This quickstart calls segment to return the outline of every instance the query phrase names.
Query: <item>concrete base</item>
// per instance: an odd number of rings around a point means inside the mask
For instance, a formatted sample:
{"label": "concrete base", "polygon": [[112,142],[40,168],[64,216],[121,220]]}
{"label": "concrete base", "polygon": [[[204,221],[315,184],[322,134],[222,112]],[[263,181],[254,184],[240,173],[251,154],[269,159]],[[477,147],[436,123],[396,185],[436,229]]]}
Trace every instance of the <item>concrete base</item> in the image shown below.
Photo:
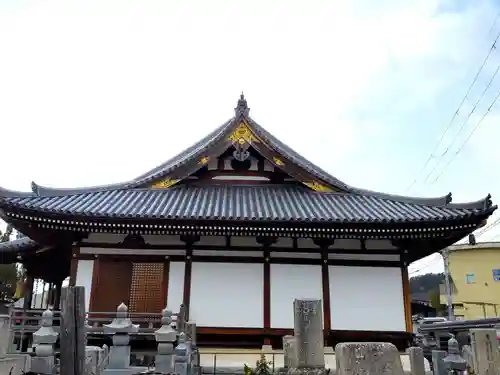
{"label": "concrete base", "polygon": [[134,375],[149,370],[145,367],[128,367],[130,368],[122,369],[106,369],[101,371],[101,375]]}
{"label": "concrete base", "polygon": [[12,369],[11,375],[19,375],[23,374],[30,369],[31,364],[30,357],[26,355],[9,355],[3,358],[0,358],[0,374],[5,374],[5,375],[9,374]]}
{"label": "concrete base", "polygon": [[[222,373],[243,374],[243,368],[245,364],[253,368],[255,364],[260,358],[261,354],[264,354],[267,360],[273,362],[271,366],[273,370],[277,371],[284,366],[284,358],[282,350],[263,351],[258,349],[250,349],[246,350],[238,349],[200,348],[200,363],[203,374],[214,374],[214,367],[218,373]],[[325,368],[332,371],[336,371],[336,360],[335,355],[329,348],[325,348]],[[401,352],[400,356],[404,372],[409,374],[411,371],[409,355]],[[431,372],[429,362],[425,359],[425,370],[427,374]]]}
{"label": "concrete base", "polygon": [[328,374],[330,370],[325,368],[292,368],[288,370],[287,374],[290,375],[326,375]]}

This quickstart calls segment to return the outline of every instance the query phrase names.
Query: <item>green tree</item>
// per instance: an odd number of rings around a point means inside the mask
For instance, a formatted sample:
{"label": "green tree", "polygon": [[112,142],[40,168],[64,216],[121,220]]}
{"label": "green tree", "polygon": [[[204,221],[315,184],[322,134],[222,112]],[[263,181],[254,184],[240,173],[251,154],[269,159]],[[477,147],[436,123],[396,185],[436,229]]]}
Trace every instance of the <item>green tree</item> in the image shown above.
{"label": "green tree", "polygon": [[[19,274],[18,268],[16,264],[0,264],[0,299],[2,300],[9,299],[13,297],[15,293]],[[13,227],[9,224],[4,232],[0,231],[0,242],[9,242],[13,232]]]}

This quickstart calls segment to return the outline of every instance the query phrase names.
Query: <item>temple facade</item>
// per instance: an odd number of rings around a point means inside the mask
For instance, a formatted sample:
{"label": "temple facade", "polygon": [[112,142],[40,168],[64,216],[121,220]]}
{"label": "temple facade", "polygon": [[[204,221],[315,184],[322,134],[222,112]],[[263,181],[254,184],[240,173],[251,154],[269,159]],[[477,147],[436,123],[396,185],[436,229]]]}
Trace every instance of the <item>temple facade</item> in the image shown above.
{"label": "temple facade", "polygon": [[160,312],[165,305],[176,312],[183,303],[189,320],[197,322],[199,342],[229,346],[244,343],[281,345],[281,336],[291,333],[293,326],[292,302],[296,298],[322,298],[325,339],[330,346],[339,341],[385,340],[401,345],[411,337],[412,323],[407,267],[410,263],[449,246],[483,225],[495,209],[489,196],[476,202],[460,204],[452,203],[451,194],[436,198],[417,198],[391,195],[352,187],[321,169],[281,142],[251,118],[246,100],[241,95],[233,117],[197,143],[169,161],[130,181],[110,185],[76,189],[55,189],[33,184],[31,193],[0,189],[0,216],[23,234],[22,238],[0,245],[2,263],[21,262],[26,266],[28,278],[25,308],[32,306],[33,279],[43,279],[52,286],[49,299],[57,308],[62,281],[69,276],[70,284],[86,286],[86,311],[97,312],[113,311],[124,301],[132,312]]}

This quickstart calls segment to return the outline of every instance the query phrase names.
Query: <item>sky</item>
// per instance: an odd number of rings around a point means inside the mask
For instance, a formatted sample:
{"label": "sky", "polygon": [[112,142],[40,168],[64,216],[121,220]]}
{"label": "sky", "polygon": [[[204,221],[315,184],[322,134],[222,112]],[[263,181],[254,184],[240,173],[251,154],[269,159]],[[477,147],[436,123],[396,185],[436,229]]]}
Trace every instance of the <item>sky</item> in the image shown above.
{"label": "sky", "polygon": [[[0,121],[3,137],[0,155],[3,165],[0,187],[28,192],[31,181],[50,187],[78,187],[114,183],[132,179],[175,155],[230,118],[241,91],[245,93],[253,118],[281,140],[327,171],[350,185],[378,191],[415,196],[442,196],[451,191],[455,202],[479,200],[491,192],[494,201],[500,202],[499,139],[500,100],[479,123],[500,90],[500,74],[494,75],[500,65],[500,51],[494,49],[461,107],[459,107],[500,30],[500,4],[492,0],[308,0],[230,0],[135,1],[125,0],[50,0],[44,1],[0,0]],[[441,256],[433,255],[411,265],[410,275],[442,271]],[[500,240],[500,224],[478,237],[479,241]]]}

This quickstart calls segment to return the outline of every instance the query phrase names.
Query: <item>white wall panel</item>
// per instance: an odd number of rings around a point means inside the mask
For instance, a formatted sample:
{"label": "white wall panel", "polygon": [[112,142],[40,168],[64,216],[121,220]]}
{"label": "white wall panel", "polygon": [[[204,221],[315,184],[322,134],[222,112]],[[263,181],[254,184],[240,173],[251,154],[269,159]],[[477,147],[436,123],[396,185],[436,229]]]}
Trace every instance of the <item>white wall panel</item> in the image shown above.
{"label": "white wall panel", "polygon": [[270,271],[271,297],[271,328],[293,328],[294,324],[293,303],[294,299],[307,298],[314,298],[323,299],[322,282],[321,266],[317,265],[298,265],[270,264]]}
{"label": "white wall panel", "polygon": [[401,268],[396,267],[362,267],[340,266],[329,266],[329,277],[331,320],[331,329],[348,330],[389,331],[406,331]]}
{"label": "white wall panel", "polygon": [[263,327],[263,264],[210,263],[202,262],[193,262],[191,281],[190,308],[190,320],[194,320],[199,327],[241,327],[258,328]]}
{"label": "white wall panel", "polygon": [[168,291],[167,300],[167,306],[170,310],[174,312],[178,312],[179,308],[183,301],[184,288],[185,262],[170,262],[169,269]]}
{"label": "white wall panel", "polygon": [[85,289],[85,311],[89,311],[90,300],[91,296],[92,284],[93,273],[94,261],[92,260],[78,260],[76,276],[75,285],[78,286],[83,286]]}

